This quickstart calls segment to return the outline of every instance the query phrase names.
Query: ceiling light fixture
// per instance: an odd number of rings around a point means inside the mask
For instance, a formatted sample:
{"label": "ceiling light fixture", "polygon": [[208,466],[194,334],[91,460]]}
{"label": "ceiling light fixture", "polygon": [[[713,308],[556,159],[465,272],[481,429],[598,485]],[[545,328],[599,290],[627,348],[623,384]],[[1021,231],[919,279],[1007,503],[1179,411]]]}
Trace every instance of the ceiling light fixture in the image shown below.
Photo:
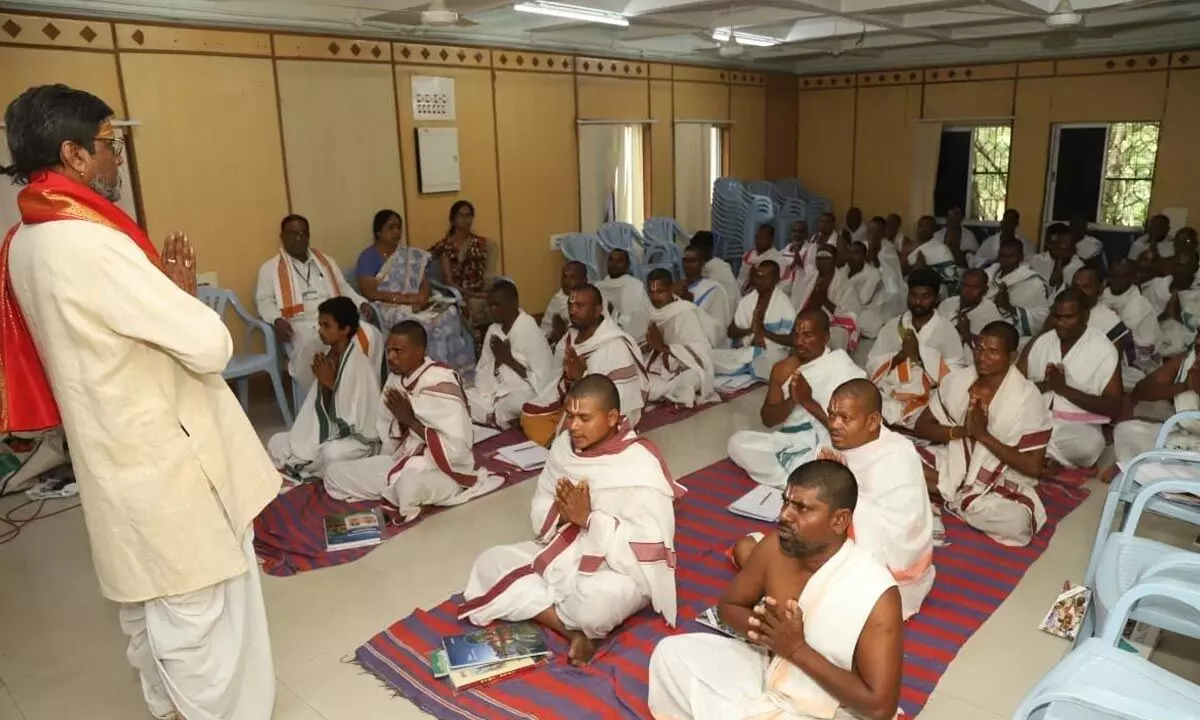
{"label": "ceiling light fixture", "polygon": [[[732,31],[732,39],[739,45],[754,47],[771,47],[781,44],[781,40],[773,37]],[[730,38],[731,34],[731,30],[727,28],[714,30],[712,33],[712,40],[719,42],[727,42]]]}
{"label": "ceiling light fixture", "polygon": [[629,27],[629,22],[627,17],[619,13],[577,6],[539,0],[534,0],[530,2],[519,2],[512,7],[515,11],[579,21],[599,23],[623,27]]}

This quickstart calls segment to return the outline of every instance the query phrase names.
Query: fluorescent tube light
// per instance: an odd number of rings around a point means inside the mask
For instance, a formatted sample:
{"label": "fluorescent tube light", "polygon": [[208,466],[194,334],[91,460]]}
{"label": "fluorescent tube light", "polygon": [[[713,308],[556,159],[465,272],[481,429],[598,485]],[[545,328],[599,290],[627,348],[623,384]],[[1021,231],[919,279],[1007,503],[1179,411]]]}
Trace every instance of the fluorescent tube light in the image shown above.
{"label": "fluorescent tube light", "polygon": [[[732,32],[733,40],[739,45],[755,47],[771,47],[781,44],[782,40],[772,37],[734,31]],[[725,42],[730,39],[731,31],[727,28],[723,29],[717,29],[712,32],[712,39],[718,42]]]}
{"label": "fluorescent tube light", "polygon": [[519,2],[512,7],[515,11],[573,20],[606,24],[623,27],[629,27],[629,22],[626,16],[618,13],[577,6],[539,0],[534,0],[530,2]]}

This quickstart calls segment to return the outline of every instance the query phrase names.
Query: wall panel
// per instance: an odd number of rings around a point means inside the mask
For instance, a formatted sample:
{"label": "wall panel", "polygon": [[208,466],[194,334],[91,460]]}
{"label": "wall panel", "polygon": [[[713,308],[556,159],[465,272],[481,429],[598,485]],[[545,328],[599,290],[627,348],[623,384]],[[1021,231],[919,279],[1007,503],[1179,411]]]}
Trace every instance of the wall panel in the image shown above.
{"label": "wall panel", "polygon": [[279,220],[288,211],[272,60],[214,56],[132,53],[120,57],[130,114],[144,124],[136,130],[137,166],[149,234],[157,243],[175,228],[185,230],[196,247],[200,272],[217,271],[220,284],[233,290],[245,301],[251,303],[257,268],[278,250]]}
{"label": "wall panel", "polygon": [[835,214],[842,215],[851,204],[853,176],[855,159],[854,147],[855,131],[856,90],[852,87],[846,89],[802,91],[798,93],[798,130],[799,144],[797,162],[797,178],[808,191],[831,199]]}
{"label": "wall panel", "polygon": [[[444,237],[449,227],[449,209],[456,200],[465,199],[473,203],[476,210],[475,232],[497,243],[502,243],[496,151],[496,128],[493,104],[491,70],[448,67],[426,68],[398,65],[395,69],[402,163],[405,182],[405,218],[409,243],[418,247],[428,248]],[[461,188],[459,193],[421,194],[419,188],[415,147],[415,124],[412,112],[411,77],[415,74],[455,78],[456,87],[456,122],[421,121],[420,126],[455,126],[458,130]]]}
{"label": "wall panel", "polygon": [[404,196],[391,65],[350,62],[276,60],[289,192],[292,211],[307,216],[312,225],[313,242],[345,267],[354,263],[358,253],[372,242],[371,221],[374,212],[386,207],[402,211]]}
{"label": "wall panel", "polygon": [[730,90],[729,85],[703,82],[683,82],[676,80],[673,85],[673,110],[675,119],[692,120],[696,119],[713,120],[728,120],[730,116]]}
{"label": "wall panel", "polygon": [[503,225],[505,272],[520,287],[523,306],[535,312],[543,307],[558,287],[561,256],[549,249],[550,234],[579,231],[579,178],[575,115],[575,80],[572,76],[498,71],[495,75],[495,100]]}
{"label": "wall panel", "polygon": [[923,117],[929,119],[995,118],[1012,116],[1012,112],[1015,81],[1008,79],[984,81],[926,84],[924,90],[924,100]]}
{"label": "wall panel", "polygon": [[866,218],[895,212],[904,214],[909,204],[910,190],[909,168],[912,161],[912,129],[921,112],[921,87],[916,84],[858,88],[855,134],[853,203],[862,210]]}
{"label": "wall panel", "polygon": [[0,47],[0,108],[5,108],[14,99],[31,86],[59,83],[87,91],[103,99],[120,118],[125,116],[119,85],[116,56],[112,54],[51,49]]}
{"label": "wall panel", "polygon": [[[674,217],[675,211],[674,168],[674,149],[673,96],[672,83],[668,80],[651,80],[649,90],[650,116],[655,120],[650,129],[650,150],[644,155],[650,161],[650,181],[649,186],[651,215],[656,216]],[[658,66],[651,66],[652,72]]]}
{"label": "wall panel", "polygon": [[1007,201],[1007,205],[1020,211],[1021,215],[1020,231],[1030,239],[1040,239],[1051,133],[1051,106],[1053,101],[1056,79],[1052,78],[1021,79],[1017,86],[1015,118],[1013,122]]}
{"label": "wall panel", "polygon": [[765,178],[769,180],[796,177],[798,102],[795,78],[787,75],[776,82],[768,79],[765,102],[766,107],[765,128],[766,141]]}
{"label": "wall panel", "polygon": [[603,77],[587,75],[577,75],[576,80],[579,118],[593,120],[644,120],[650,117],[649,85],[647,80]]}
{"label": "wall panel", "polygon": [[1166,104],[1168,72],[1156,72],[1084,76],[1074,77],[1058,77],[1054,79],[1051,121],[1057,123],[1080,122],[1157,121],[1162,117]]}
{"label": "wall panel", "polygon": [[1151,201],[1151,212],[1159,212],[1168,207],[1185,207],[1189,209],[1189,223],[1193,226],[1200,224],[1200,134],[1197,129],[1200,118],[1200,69],[1173,70],[1170,75],[1169,94],[1160,132],[1160,144],[1156,163],[1155,180]]}
{"label": "wall panel", "polygon": [[730,87],[730,118],[732,122],[730,129],[730,172],[732,176],[748,181],[765,179],[766,137],[766,89],[761,87],[734,85]]}

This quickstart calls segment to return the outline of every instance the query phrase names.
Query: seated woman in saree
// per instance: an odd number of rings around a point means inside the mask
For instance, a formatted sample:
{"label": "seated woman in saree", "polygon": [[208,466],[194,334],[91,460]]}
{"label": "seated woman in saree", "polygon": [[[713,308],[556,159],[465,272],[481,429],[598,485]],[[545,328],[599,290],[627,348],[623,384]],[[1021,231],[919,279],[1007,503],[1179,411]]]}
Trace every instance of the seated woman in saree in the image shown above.
{"label": "seated woman in saree", "polygon": [[373,221],[374,243],[360,254],[356,266],[357,279],[364,297],[374,303],[383,329],[388,329],[405,320],[416,320],[424,327],[428,336],[428,355],[435,360],[446,364],[457,370],[473,368],[475,361],[474,351],[468,335],[464,333],[461,312],[452,299],[432,292],[428,274],[432,259],[430,253],[421,249],[402,245],[403,222],[397,211],[386,209],[376,213]]}
{"label": "seated woman in saree", "polygon": [[469,201],[459,200],[451,206],[449,217],[450,226],[444,238],[436,243],[430,250],[440,274],[440,281],[458,291],[462,294],[469,323],[472,330],[486,329],[490,322],[487,303],[488,245],[487,240],[474,234],[472,229],[475,215],[474,206]]}

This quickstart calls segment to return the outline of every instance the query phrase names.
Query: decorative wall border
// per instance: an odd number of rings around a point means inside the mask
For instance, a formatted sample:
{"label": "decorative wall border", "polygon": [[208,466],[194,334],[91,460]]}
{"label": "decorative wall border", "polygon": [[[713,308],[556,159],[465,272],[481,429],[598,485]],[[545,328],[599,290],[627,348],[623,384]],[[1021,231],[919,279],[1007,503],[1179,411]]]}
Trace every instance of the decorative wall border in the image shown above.
{"label": "decorative wall border", "polygon": [[610,59],[580,56],[575,58],[575,74],[640,79],[646,79],[650,77],[650,68],[649,63],[632,61],[625,59]]}
{"label": "decorative wall border", "polygon": [[343,37],[272,34],[274,57],[282,59],[311,59],[387,63],[392,61],[392,44],[387,41],[364,39],[349,39]]}
{"label": "decorative wall border", "polygon": [[881,71],[865,72],[857,74],[857,87],[886,86],[911,85],[923,83],[923,72],[915,70],[894,70],[892,71]]}
{"label": "decorative wall border", "polygon": [[45,47],[110,51],[114,50],[112,23],[96,20],[81,20],[35,15],[24,15],[0,12],[0,44],[36,47]]}
{"label": "decorative wall border", "polygon": [[996,65],[958,66],[951,66],[926,69],[924,73],[924,81],[931,84],[942,83],[1016,78],[1017,74],[1017,66],[1013,64],[1000,64]]}
{"label": "decorative wall border", "polygon": [[[800,90],[840,89],[857,87],[857,76],[852,74],[845,74],[843,75],[801,76],[799,79]],[[915,76],[920,77],[920,71],[915,71]]]}
{"label": "decorative wall border", "polygon": [[392,60],[398,64],[437,65],[444,66],[490,68],[493,62],[493,51],[483,48],[443,45],[434,45],[396,42],[392,44]]}
{"label": "decorative wall border", "polygon": [[271,57],[271,33],[265,32],[234,30],[217,30],[161,25],[117,23],[115,27],[117,50],[134,52],[145,51]]}
{"label": "decorative wall border", "polygon": [[575,57],[561,54],[527,52],[507,50],[493,50],[493,67],[497,70],[504,70],[557,73],[562,74],[575,72]]}

